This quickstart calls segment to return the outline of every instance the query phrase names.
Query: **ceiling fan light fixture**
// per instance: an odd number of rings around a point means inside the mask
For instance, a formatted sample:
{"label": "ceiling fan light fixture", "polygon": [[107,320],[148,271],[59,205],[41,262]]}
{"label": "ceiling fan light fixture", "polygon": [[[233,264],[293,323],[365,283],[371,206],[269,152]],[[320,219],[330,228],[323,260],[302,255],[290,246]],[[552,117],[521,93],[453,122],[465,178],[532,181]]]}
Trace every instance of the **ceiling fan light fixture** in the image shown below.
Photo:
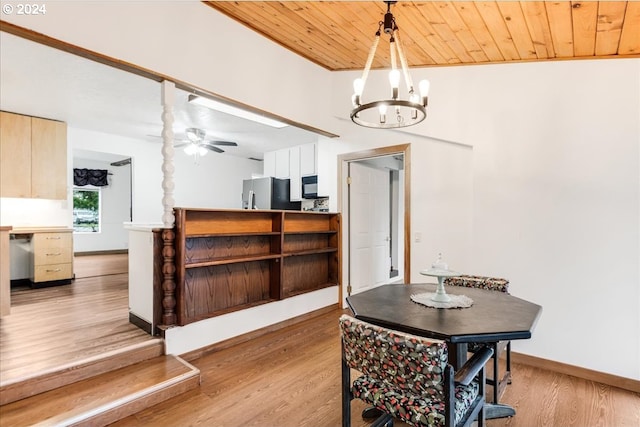
{"label": "ceiling fan light fixture", "polygon": [[[408,127],[422,122],[426,117],[429,83],[426,79],[419,83],[420,96],[416,93],[408,68],[407,62],[399,38],[398,28],[390,7],[398,1],[384,1],[387,5],[387,11],[384,16],[384,20],[380,22],[361,77],[355,79],[352,99],[353,109],[350,115],[351,120],[360,126],[383,129]],[[391,98],[366,103],[362,103],[362,97],[380,39],[383,32],[389,37],[389,44],[391,63],[391,70],[389,74],[389,81],[391,92]],[[408,98],[403,100],[400,96],[399,89],[401,77],[404,77],[407,90]],[[399,58],[401,69],[400,71],[397,62]]]}
{"label": "ceiling fan light fixture", "polygon": [[189,144],[188,144],[183,148],[184,152],[188,155],[192,155],[196,157],[200,157],[205,156],[208,152],[208,150],[202,146],[194,142]]}
{"label": "ceiling fan light fixture", "polygon": [[204,138],[206,134],[204,130],[196,128],[187,128],[185,132],[187,137],[191,142],[195,142],[202,141]]}
{"label": "ceiling fan light fixture", "polygon": [[266,125],[276,128],[283,128],[289,125],[285,123],[250,111],[249,111],[205,97],[194,95],[189,95],[188,102],[238,117],[242,118]]}

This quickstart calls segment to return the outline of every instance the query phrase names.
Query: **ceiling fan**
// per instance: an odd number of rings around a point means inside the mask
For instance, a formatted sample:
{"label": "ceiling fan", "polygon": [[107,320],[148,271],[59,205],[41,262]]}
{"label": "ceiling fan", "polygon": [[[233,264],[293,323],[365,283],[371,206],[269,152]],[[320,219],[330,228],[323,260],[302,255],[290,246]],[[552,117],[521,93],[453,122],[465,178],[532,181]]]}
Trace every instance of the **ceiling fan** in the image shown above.
{"label": "ceiling fan", "polygon": [[185,131],[186,139],[175,139],[176,145],[175,143],[175,148],[184,147],[184,152],[190,155],[205,155],[208,150],[220,153],[226,152],[217,146],[238,146],[236,142],[220,140],[205,140],[206,133],[203,129],[195,128],[187,128]]}

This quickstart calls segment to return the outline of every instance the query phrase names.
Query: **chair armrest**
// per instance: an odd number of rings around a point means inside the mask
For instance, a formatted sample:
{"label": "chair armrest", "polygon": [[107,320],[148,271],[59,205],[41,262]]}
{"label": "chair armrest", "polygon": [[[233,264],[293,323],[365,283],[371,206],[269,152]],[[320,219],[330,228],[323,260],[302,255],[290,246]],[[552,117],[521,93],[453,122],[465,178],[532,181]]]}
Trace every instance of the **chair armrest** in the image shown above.
{"label": "chair armrest", "polygon": [[465,385],[469,385],[491,357],[494,352],[492,348],[489,347],[485,347],[478,351],[455,373],[454,380],[457,383]]}

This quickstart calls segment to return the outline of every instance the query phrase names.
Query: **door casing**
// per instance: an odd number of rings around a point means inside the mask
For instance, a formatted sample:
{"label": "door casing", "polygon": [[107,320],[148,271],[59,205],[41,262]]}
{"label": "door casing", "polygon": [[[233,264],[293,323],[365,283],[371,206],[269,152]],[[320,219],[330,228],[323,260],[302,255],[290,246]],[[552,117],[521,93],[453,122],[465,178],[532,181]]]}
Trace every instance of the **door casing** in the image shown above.
{"label": "door casing", "polygon": [[383,147],[356,152],[338,155],[338,211],[342,213],[342,249],[343,257],[342,286],[339,290],[339,300],[342,305],[346,294],[345,287],[349,285],[349,260],[350,256],[348,242],[349,231],[348,226],[349,222],[347,177],[348,175],[348,163],[353,161],[369,159],[377,157],[399,154],[403,154],[404,166],[404,261],[404,268],[403,283],[410,283],[411,273],[410,266],[411,262],[411,249],[410,245],[411,227],[410,216],[411,208],[411,144],[403,144],[393,146]]}

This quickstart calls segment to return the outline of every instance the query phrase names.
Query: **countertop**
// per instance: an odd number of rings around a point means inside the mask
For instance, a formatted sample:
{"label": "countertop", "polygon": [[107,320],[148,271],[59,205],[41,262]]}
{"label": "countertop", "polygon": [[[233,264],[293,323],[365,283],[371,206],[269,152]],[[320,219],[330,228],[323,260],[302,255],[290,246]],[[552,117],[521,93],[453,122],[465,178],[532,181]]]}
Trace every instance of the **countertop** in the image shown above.
{"label": "countertop", "polygon": [[61,226],[47,226],[43,227],[13,227],[10,231],[11,234],[23,234],[46,233],[60,233],[73,232],[72,228]]}

